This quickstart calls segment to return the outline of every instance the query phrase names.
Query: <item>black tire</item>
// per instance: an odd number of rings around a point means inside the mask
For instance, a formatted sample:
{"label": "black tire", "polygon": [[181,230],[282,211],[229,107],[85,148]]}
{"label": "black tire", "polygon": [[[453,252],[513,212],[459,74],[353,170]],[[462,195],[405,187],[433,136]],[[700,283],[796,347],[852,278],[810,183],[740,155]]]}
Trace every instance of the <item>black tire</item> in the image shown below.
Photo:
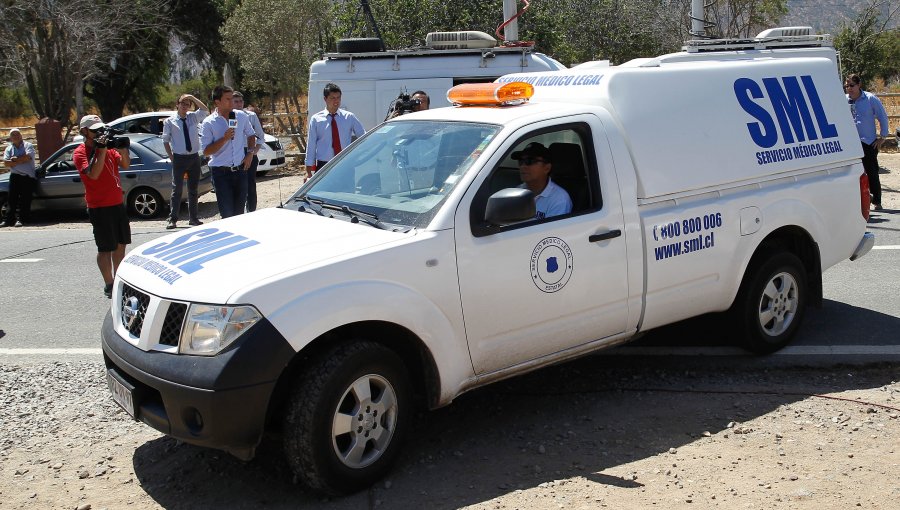
{"label": "black tire", "polygon": [[262,170],[264,171],[257,171],[256,176],[258,177],[262,177],[266,175],[270,171],[266,170]]}
{"label": "black tire", "polygon": [[9,206],[8,201],[8,195],[4,194],[0,194],[0,222],[4,222],[8,213]]}
{"label": "black tire", "polygon": [[382,40],[378,38],[347,38],[345,39],[339,39],[336,46],[338,53],[359,53],[384,51],[384,48]]}
{"label": "black tire", "polygon": [[328,494],[347,494],[367,488],[388,472],[402,445],[411,419],[412,398],[407,370],[403,362],[394,352],[379,344],[362,339],[336,346],[311,361],[294,383],[284,418],[284,452],[295,476],[310,488]]}
{"label": "black tire", "polygon": [[775,252],[752,264],[746,274],[733,308],[734,316],[739,327],[743,346],[754,353],[765,354],[775,352],[789,343],[796,333],[805,313],[808,293],[807,276],[803,264],[797,256],[787,252]]}
{"label": "black tire", "polygon": [[149,219],[157,217],[165,212],[166,206],[159,192],[151,188],[142,187],[131,191],[127,202],[129,214],[142,219]]}

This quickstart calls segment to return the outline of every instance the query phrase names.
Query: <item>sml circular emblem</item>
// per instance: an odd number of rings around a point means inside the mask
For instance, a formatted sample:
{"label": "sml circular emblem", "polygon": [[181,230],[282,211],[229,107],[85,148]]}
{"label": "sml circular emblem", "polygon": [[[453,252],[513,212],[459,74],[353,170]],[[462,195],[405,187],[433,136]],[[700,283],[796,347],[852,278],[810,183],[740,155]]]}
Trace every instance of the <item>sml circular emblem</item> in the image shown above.
{"label": "sml circular emblem", "polygon": [[531,255],[530,270],[533,281],[537,288],[544,292],[549,293],[557,292],[567,284],[573,272],[573,252],[563,239],[555,237],[549,237],[540,241],[535,247]]}

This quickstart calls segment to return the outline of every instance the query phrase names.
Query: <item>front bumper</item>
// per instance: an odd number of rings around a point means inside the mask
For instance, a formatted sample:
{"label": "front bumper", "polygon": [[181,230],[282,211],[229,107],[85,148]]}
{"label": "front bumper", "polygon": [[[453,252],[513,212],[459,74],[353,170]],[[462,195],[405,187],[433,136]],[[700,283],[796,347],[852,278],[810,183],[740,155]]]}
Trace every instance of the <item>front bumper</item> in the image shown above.
{"label": "front bumper", "polygon": [[115,330],[111,313],[108,313],[102,327],[102,346],[107,370],[132,387],[134,417],[162,433],[192,444],[224,450],[244,459],[251,458],[265,430],[267,412],[272,394],[279,377],[296,352],[267,320],[262,319],[225,351],[213,357],[193,356],[141,350],[123,339]]}
{"label": "front bumper", "polygon": [[869,252],[874,246],[875,238],[874,234],[869,232],[865,232],[858,246],[852,255],[851,254],[850,260],[853,261],[863,256]]}

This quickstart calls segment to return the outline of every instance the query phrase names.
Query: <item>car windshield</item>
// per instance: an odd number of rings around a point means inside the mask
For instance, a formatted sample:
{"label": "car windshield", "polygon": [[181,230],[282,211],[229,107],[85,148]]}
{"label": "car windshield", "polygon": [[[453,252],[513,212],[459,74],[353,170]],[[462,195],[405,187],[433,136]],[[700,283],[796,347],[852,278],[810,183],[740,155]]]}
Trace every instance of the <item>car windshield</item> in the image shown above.
{"label": "car windshield", "polygon": [[149,137],[139,142],[142,145],[146,147],[156,154],[161,158],[167,158],[168,156],[165,150],[164,144],[163,140],[159,137]]}
{"label": "car windshield", "polygon": [[475,123],[424,121],[400,121],[381,124],[348,150],[343,152],[294,195],[289,203],[291,207],[321,213],[323,209],[342,210],[350,216],[350,211],[376,221],[380,227],[424,227],[429,223],[456,184],[501,128],[496,125]]}

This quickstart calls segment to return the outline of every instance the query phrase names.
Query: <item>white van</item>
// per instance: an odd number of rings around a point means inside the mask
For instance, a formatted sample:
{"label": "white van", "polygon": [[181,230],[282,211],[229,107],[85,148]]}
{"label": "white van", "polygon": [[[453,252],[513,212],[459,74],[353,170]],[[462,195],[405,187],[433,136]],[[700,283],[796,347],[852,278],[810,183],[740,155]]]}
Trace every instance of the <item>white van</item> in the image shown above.
{"label": "white van", "polygon": [[480,31],[434,33],[428,34],[425,48],[381,51],[348,51],[325,54],[322,59],[313,63],[310,68],[308,112],[312,114],[325,108],[322,91],[327,83],[336,83],[342,90],[342,108],[353,112],[367,130],[382,122],[388,114],[391,103],[403,92],[410,94],[421,89],[429,95],[431,108],[450,106],[445,95],[450,88],[460,83],[489,82],[509,73],[550,71],[565,69],[564,65],[546,55],[535,51],[530,47],[497,47],[495,39]]}
{"label": "white van", "polygon": [[[729,312],[732,338],[754,352],[767,353],[785,346],[800,329],[806,307],[821,305],[823,271],[841,261],[865,256],[875,241],[866,230],[869,208],[868,183],[860,161],[862,152],[828,39],[814,37],[729,45],[635,61],[621,66],[588,65],[578,69],[507,75],[494,84],[460,84],[448,93],[461,106],[410,113],[381,124],[343,150],[284,204],[168,235],[132,249],[117,270],[112,306],[101,332],[109,386],[114,398],[132,417],[183,441],[251,458],[265,431],[279,429],[294,475],[312,488],[329,493],[360,491],[389,471],[412,424],[414,407],[440,408],[473,388],[626,342],[651,329],[711,312]],[[552,180],[571,197],[571,212],[539,218],[533,193],[519,186],[521,168],[538,162],[520,152],[535,141],[544,144],[543,161],[552,163]]]}

